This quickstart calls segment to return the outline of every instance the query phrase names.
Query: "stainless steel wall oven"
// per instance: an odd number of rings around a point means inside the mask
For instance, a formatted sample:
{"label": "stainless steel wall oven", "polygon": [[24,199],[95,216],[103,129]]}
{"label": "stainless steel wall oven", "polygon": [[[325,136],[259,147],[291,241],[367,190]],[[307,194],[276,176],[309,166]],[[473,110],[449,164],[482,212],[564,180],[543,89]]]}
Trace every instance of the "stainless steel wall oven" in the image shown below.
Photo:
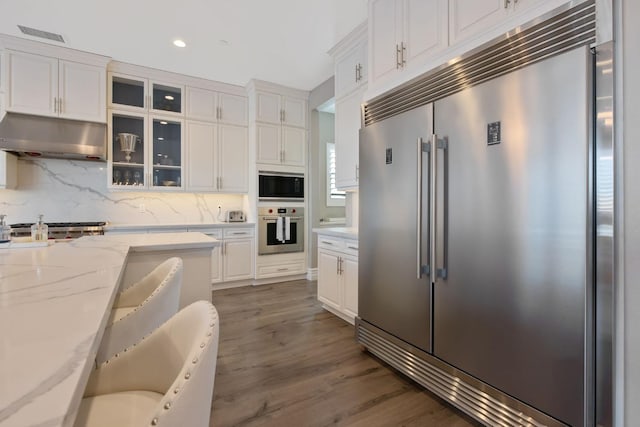
{"label": "stainless steel wall oven", "polygon": [[258,209],[258,236],[259,255],[296,252],[304,252],[304,208],[300,207],[262,207]]}

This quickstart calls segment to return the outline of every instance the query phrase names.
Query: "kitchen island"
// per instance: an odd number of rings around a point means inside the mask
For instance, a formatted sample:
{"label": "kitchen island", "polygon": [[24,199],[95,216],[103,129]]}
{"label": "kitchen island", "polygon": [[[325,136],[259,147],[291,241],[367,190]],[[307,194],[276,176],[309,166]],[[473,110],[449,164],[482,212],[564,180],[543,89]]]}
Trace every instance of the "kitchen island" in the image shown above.
{"label": "kitchen island", "polygon": [[[68,243],[57,243],[47,247],[0,250],[0,426],[72,426],[89,375],[117,292],[126,273],[128,261],[137,254],[150,254],[154,252],[180,256],[181,251],[209,251],[219,243],[215,239],[200,233],[166,233],[162,234],[135,234],[108,236],[87,236]],[[208,279],[206,295],[210,295]]]}

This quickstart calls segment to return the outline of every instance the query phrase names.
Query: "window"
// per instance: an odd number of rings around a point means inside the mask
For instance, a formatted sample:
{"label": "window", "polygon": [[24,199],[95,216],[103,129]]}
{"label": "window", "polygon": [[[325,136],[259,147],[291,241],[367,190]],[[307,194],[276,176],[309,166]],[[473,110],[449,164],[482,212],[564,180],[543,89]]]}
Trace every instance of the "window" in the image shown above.
{"label": "window", "polygon": [[336,184],[336,158],[335,143],[329,142],[326,143],[327,151],[326,161],[327,169],[327,206],[344,206],[345,200],[345,192],[337,189]]}

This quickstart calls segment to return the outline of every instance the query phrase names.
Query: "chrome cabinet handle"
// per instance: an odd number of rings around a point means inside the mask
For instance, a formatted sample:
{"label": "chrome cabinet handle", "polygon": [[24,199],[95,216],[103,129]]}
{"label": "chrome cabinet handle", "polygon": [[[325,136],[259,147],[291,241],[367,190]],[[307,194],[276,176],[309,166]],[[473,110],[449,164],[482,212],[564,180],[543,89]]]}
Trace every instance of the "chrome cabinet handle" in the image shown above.
{"label": "chrome cabinet handle", "polygon": [[406,55],[406,46],[405,42],[401,42],[401,65],[403,68],[406,64],[405,53]]}
{"label": "chrome cabinet handle", "polygon": [[330,245],[334,245],[334,243],[326,241],[322,241],[321,243]]}
{"label": "chrome cabinet handle", "polygon": [[62,114],[63,112],[63,102],[62,98],[58,98],[58,101],[59,105],[58,110],[59,114]]}
{"label": "chrome cabinet handle", "polygon": [[288,268],[278,268],[277,271],[280,272],[288,271]]}
{"label": "chrome cabinet handle", "polygon": [[355,82],[358,82],[358,67],[357,63],[354,67],[355,73]]}
{"label": "chrome cabinet handle", "polygon": [[340,259],[338,256],[336,259],[336,274],[339,275],[340,273],[340,269],[339,262],[340,264]]}
{"label": "chrome cabinet handle", "polygon": [[57,97],[54,97],[54,112],[57,113],[58,111],[58,104]]}
{"label": "chrome cabinet handle", "polygon": [[399,69],[402,65],[401,61],[400,60],[401,49],[399,45],[397,43],[396,46],[396,68]]}
{"label": "chrome cabinet handle", "polygon": [[504,0],[504,7],[505,9],[508,8],[509,5],[511,1],[509,0]]}
{"label": "chrome cabinet handle", "polygon": [[348,246],[348,249],[357,250],[358,250],[358,247],[350,246]]}

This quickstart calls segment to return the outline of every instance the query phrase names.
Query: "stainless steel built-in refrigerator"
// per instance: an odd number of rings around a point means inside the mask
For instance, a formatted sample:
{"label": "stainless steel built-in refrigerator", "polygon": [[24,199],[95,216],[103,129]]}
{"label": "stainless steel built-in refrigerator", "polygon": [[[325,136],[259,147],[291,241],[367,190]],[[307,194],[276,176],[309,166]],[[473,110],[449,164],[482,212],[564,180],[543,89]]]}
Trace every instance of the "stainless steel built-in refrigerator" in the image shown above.
{"label": "stainless steel built-in refrigerator", "polygon": [[578,46],[474,84],[432,102],[368,124],[360,132],[360,226],[358,339],[367,349],[489,425],[520,425],[533,420],[546,425],[559,423],[580,426],[592,423],[593,377],[593,311],[594,255],[593,144],[594,54],[588,46]]}

